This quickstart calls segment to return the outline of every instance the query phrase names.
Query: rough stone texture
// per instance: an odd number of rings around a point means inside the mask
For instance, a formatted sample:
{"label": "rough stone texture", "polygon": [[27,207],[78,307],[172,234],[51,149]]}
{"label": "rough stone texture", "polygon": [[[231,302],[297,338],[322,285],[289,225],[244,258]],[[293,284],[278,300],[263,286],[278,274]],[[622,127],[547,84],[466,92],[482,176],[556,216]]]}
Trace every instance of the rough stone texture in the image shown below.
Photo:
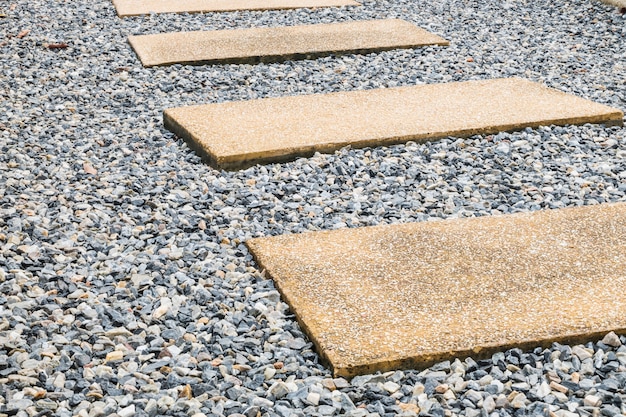
{"label": "rough stone texture", "polygon": [[325,24],[290,26],[286,27],[184,32],[129,36],[129,41],[145,67],[178,63],[195,64],[277,62],[292,59],[306,59],[334,54],[375,52],[394,49],[419,47],[427,45],[448,45],[448,41],[436,35],[430,33],[408,22],[397,19],[385,19]]}
{"label": "rough stone texture", "polygon": [[425,367],[441,360],[470,355],[478,358],[509,347],[529,348],[557,341],[592,340],[612,331],[626,330],[626,302],[621,295],[626,291],[626,203],[602,205],[499,216],[359,228],[252,239],[246,243],[259,265],[272,277],[301,324],[336,375],[347,376],[399,368]]}
{"label": "rough stone texture", "polygon": [[361,4],[351,0],[179,0],[175,1],[167,0],[113,0],[113,3],[117,10],[118,16],[123,17],[134,16],[152,13],[190,13],[213,12],[221,12],[243,10],[265,10],[284,9],[350,6],[357,6]]}
{"label": "rough stone texture", "polygon": [[187,141],[208,163],[217,168],[232,169],[263,163],[282,161],[319,152],[332,152],[347,145],[358,147],[396,144],[411,140],[422,141],[450,136],[470,136],[475,134],[514,130],[541,125],[599,123],[619,125],[623,124],[623,113],[619,110],[563,93],[526,80],[515,78],[440,84],[317,95],[287,97],[204,105],[167,109],[164,113],[165,126]]}
{"label": "rough stone texture", "polygon": [[619,7],[626,8],[626,0],[600,0],[603,2],[610,5],[615,5],[613,6]]}

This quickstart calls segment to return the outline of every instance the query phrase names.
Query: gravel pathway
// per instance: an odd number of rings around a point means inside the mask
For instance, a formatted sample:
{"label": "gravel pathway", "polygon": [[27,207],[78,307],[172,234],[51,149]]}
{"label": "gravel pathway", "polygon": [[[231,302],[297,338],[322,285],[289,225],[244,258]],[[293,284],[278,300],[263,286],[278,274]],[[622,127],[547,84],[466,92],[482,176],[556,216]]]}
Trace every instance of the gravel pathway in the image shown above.
{"label": "gravel pathway", "polygon": [[[520,76],[618,108],[626,109],[626,17],[613,8],[590,0],[368,1],[361,8],[188,15],[159,15],[119,20],[109,0],[8,0],[0,5],[0,416],[266,416],[375,415],[470,416],[549,415],[561,417],[626,415],[626,339],[608,335],[602,342],[496,354],[490,360],[445,362],[423,371],[400,371],[345,380],[331,378],[272,284],[257,270],[242,242],[251,237],[347,227],[515,212],[626,200],[626,129],[597,126],[549,127],[519,132],[375,149],[352,150],[232,173],[213,171],[161,125],[161,112],[166,107],[253,98],[512,76]],[[255,66],[239,65],[143,69],[126,42],[126,35],[185,30],[242,28],[400,17],[453,41],[450,46]]]}

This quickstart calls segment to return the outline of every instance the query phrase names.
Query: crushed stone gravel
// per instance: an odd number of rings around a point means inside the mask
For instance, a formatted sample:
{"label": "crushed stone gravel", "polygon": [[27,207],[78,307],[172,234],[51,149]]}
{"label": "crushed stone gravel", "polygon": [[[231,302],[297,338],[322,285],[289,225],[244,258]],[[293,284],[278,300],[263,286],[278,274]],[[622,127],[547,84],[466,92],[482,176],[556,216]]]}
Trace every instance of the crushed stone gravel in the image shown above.
{"label": "crushed stone gravel", "polygon": [[[254,167],[238,172],[218,172],[202,164],[197,156],[161,125],[163,108],[244,99],[502,77],[519,76],[620,109],[626,108],[626,17],[617,9],[592,0],[366,1],[358,8],[182,15],[151,15],[119,20],[110,1],[9,0],[0,5],[0,416],[275,416],[500,416],[545,415],[566,417],[626,414],[626,339],[610,334],[603,340],[577,346],[559,345],[527,352],[514,349],[480,361],[471,359],[443,362],[428,369],[362,376],[349,381],[331,378],[271,282],[255,266],[242,242],[252,237],[319,230],[502,213],[626,201],[626,129],[593,125],[539,128],[520,132],[362,150],[349,149],[288,163]],[[375,18],[402,18],[452,41],[450,47],[391,51],[276,64],[143,68],[125,40],[133,34],[323,23]]]}

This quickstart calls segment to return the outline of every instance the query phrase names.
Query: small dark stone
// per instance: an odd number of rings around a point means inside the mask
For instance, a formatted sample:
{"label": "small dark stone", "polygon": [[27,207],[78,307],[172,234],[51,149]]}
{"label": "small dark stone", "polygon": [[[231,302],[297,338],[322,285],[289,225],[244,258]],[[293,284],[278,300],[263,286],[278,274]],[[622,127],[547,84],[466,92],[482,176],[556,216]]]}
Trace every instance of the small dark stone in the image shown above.
{"label": "small dark stone", "polygon": [[471,358],[470,359],[469,357],[465,359],[465,363],[467,364],[467,372],[472,372],[478,369],[478,363]]}
{"label": "small dark stone", "polygon": [[73,357],[73,359],[77,366],[82,368],[83,367],[91,362],[91,358],[87,355],[83,354],[78,354]]}
{"label": "small dark stone", "polygon": [[494,379],[502,380],[506,377],[504,377],[504,372],[502,371],[497,367],[493,367],[490,373]]}
{"label": "small dark stone", "polygon": [[443,417],[445,416],[445,412],[443,408],[438,404],[435,404],[430,408],[429,413],[432,417]]}
{"label": "small dark stone", "polygon": [[526,377],[522,372],[518,371],[513,373],[510,378],[512,381],[519,382],[525,382],[527,381]]}
{"label": "small dark stone", "polygon": [[600,410],[602,415],[604,415],[608,417],[613,417],[621,414],[621,410],[617,407],[613,405],[603,405]]}
{"label": "small dark stone", "polygon": [[606,378],[599,386],[599,390],[600,389],[611,392],[616,392],[620,389],[620,385],[618,381],[614,379],[610,378]]}
{"label": "small dark stone", "polygon": [[75,394],[71,396],[68,400],[68,404],[73,407],[76,406],[86,399],[85,395],[81,393],[77,394]]}
{"label": "small dark stone", "polygon": [[601,372],[608,373],[616,371],[619,367],[619,362],[617,361],[610,361],[612,362],[608,362],[605,364],[600,368]]}
{"label": "small dark stone", "polygon": [[560,358],[561,361],[567,361],[571,360],[572,356],[572,351],[570,346],[566,345],[560,345],[559,349],[561,353]]}
{"label": "small dark stone", "polygon": [[498,388],[496,385],[492,384],[489,384],[484,387],[484,391],[488,392],[491,395],[496,395],[498,392]]}
{"label": "small dark stone", "polygon": [[433,365],[430,369],[430,370],[435,371],[450,371],[451,367],[450,361],[444,361]]}
{"label": "small dark stone", "polygon": [[483,369],[479,369],[475,371],[470,373],[469,376],[470,378],[474,380],[478,380],[483,377],[489,374],[484,370]]}
{"label": "small dark stone", "polygon": [[380,401],[383,405],[388,406],[395,405],[396,401],[394,398],[385,396],[381,398]]}
{"label": "small dark stone", "polygon": [[440,385],[440,384],[438,380],[433,378],[427,378],[424,382],[424,392],[429,395],[430,395],[434,394],[436,386]]}
{"label": "small dark stone", "polygon": [[230,399],[233,400],[237,400],[244,392],[241,388],[237,387],[231,387],[233,388],[229,388],[226,392],[226,396]]}
{"label": "small dark stone", "polygon": [[216,388],[214,384],[205,383],[201,383],[199,384],[195,384],[191,385],[192,389],[193,397],[197,397],[205,393],[206,393],[210,392]]}
{"label": "small dark stone", "polygon": [[547,417],[549,414],[549,405],[545,403],[541,402],[536,402],[529,405],[526,410],[526,415],[535,416],[545,416]]}
{"label": "small dark stone", "polygon": [[62,353],[59,361],[59,365],[55,369],[60,372],[64,372],[70,369],[72,365],[73,364],[71,359],[64,353]]}

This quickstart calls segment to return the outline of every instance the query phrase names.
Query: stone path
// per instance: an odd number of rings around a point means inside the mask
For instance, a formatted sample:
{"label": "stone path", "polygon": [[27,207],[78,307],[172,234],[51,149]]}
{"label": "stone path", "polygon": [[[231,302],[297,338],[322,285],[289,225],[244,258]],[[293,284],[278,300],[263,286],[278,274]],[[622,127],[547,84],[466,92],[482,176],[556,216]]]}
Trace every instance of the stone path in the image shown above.
{"label": "stone path", "polygon": [[[572,343],[590,340],[613,330],[626,331],[626,303],[620,295],[626,288],[626,203],[502,216],[329,231],[253,239],[246,243],[258,264],[273,279],[301,325],[336,376],[351,376],[400,368],[422,368],[443,360],[464,356],[483,357],[510,347],[531,348],[556,341]],[[607,125],[623,125],[623,112],[522,79],[489,80],[266,99],[165,109],[163,123],[217,169],[237,169],[255,164],[283,161],[320,152],[331,152],[347,145],[357,147],[387,145],[413,140],[422,141],[451,136],[461,137],[554,124],[603,123]],[[253,63],[308,58],[341,53],[358,53],[431,45],[448,45],[448,41],[398,19],[304,26],[130,36],[129,41],[145,67],[172,64]],[[206,2],[187,0],[174,6],[164,1],[129,2],[114,0],[120,16],[148,12],[202,11]],[[239,2],[213,2],[215,10],[254,8]],[[263,6],[277,8],[280,2],[271,0]],[[304,3],[288,3],[294,7],[305,7]]]}
{"label": "stone path", "polygon": [[449,41],[430,33],[408,22],[396,19],[382,20],[360,21],[340,23],[294,26],[289,27],[167,33],[147,35],[129,36],[129,41],[145,67],[178,63],[195,64],[213,64],[274,62],[292,59],[307,59],[335,54],[364,53],[403,48],[411,48],[429,45],[447,45]]}
{"label": "stone path", "polygon": [[532,348],[556,341],[578,342],[592,340],[612,330],[626,330],[626,300],[621,296],[626,290],[626,203],[501,216],[328,231],[255,239],[246,242],[259,265],[274,280],[300,322],[336,375],[349,377],[359,374],[401,368],[421,368],[445,359],[464,356],[483,357],[510,347]]}
{"label": "stone path", "polygon": [[623,115],[621,111],[548,88],[536,83],[520,79],[499,79],[495,80],[464,82],[397,88],[278,98],[204,105],[169,109],[164,112],[165,126],[187,141],[203,158],[216,168],[235,169],[255,164],[286,160],[319,152],[331,152],[347,145],[358,147],[396,144],[411,140],[423,141],[451,136],[468,136],[554,124],[574,124],[593,123],[622,124]]}
{"label": "stone path", "polygon": [[119,17],[135,16],[152,13],[190,13],[213,12],[220,12],[244,10],[268,10],[281,9],[312,8],[342,6],[357,6],[361,4],[351,0],[178,0],[174,1],[168,0],[113,0]]}

